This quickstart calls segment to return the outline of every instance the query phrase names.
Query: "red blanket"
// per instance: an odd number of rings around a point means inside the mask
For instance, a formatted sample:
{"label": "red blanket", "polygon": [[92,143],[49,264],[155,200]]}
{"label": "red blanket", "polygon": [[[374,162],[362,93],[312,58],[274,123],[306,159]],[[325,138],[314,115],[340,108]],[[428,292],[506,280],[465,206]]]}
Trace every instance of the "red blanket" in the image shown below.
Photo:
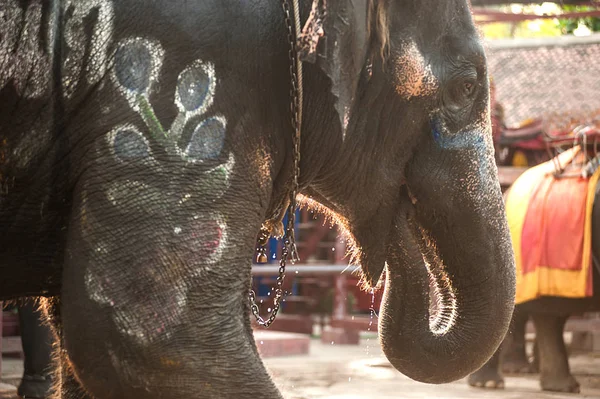
{"label": "red blanket", "polygon": [[[516,303],[521,303],[543,296],[560,296],[574,298],[592,296],[591,219],[596,185],[600,177],[599,168],[590,179],[577,178],[557,179],[553,176],[554,166],[551,161],[532,168],[525,172],[513,185],[508,193],[506,201],[506,210],[513,243],[517,273],[517,284]],[[579,154],[578,147],[560,155],[557,162],[564,166]]]}
{"label": "red blanket", "polygon": [[[551,174],[541,178],[533,192],[526,215],[521,238],[521,248],[524,273],[532,272],[538,266],[542,265],[553,269],[572,270],[581,270],[582,264],[586,211],[587,191],[589,179],[577,178],[556,179]],[[586,261],[591,263],[591,254],[586,254],[590,258]]]}

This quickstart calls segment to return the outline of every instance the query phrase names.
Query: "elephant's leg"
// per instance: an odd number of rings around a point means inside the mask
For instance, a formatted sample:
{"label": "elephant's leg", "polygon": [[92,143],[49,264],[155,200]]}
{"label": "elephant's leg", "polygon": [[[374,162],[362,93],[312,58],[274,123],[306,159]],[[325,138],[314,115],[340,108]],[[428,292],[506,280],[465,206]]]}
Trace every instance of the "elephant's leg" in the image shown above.
{"label": "elephant's leg", "polygon": [[541,373],[540,380],[542,389],[547,391],[570,392],[579,392],[579,384],[571,374],[569,368],[567,352],[563,337],[563,330],[568,316],[559,316],[544,314],[533,314],[533,319],[535,324],[537,341],[539,346]]}
{"label": "elephant's leg", "polygon": [[475,387],[497,389],[504,389],[504,380],[499,370],[499,366],[502,349],[502,345],[496,352],[488,361],[488,362],[477,371],[468,377],[468,385]]}
{"label": "elephant's leg", "polygon": [[502,371],[506,373],[529,373],[533,372],[528,360],[526,352],[526,347],[525,332],[529,314],[521,309],[517,306],[513,315],[511,334],[509,334],[505,340],[505,347],[502,359]]}
{"label": "elephant's leg", "polygon": [[533,358],[531,364],[531,369],[533,373],[539,373],[540,369],[540,358],[539,347],[537,339],[534,340],[533,349]]}
{"label": "elephant's leg", "polygon": [[42,312],[38,310],[36,305],[33,300],[27,300],[18,306],[22,344],[24,356],[24,371],[22,380],[18,388],[18,394],[20,397],[33,398],[45,398],[50,395],[52,384],[52,351],[53,335],[49,326],[44,322]]}

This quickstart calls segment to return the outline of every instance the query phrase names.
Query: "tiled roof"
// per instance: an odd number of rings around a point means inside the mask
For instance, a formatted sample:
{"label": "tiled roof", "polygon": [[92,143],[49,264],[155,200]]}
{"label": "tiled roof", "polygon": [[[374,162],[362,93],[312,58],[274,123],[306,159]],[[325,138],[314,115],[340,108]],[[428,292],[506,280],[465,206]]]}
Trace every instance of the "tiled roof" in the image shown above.
{"label": "tiled roof", "polygon": [[564,36],[555,38],[502,40],[488,41],[486,45],[490,72],[496,86],[496,99],[504,109],[504,121],[507,126],[512,127],[527,119],[542,118],[545,122],[547,131],[567,130],[579,124],[595,124],[600,128],[600,33],[585,37]]}

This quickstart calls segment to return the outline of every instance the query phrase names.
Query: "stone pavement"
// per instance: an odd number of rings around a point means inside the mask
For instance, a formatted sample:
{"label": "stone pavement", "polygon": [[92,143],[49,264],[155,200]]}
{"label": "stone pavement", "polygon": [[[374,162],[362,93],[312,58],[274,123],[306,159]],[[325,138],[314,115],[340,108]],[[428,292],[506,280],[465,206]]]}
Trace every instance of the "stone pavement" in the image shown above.
{"label": "stone pavement", "polygon": [[582,355],[570,358],[571,367],[582,386],[582,394],[563,394],[542,392],[539,387],[538,375],[506,377],[506,389],[497,391],[482,390],[469,387],[464,380],[449,384],[439,385],[430,385],[415,382],[404,376],[391,367],[381,352],[376,337],[367,340],[362,338],[360,346],[347,346],[324,344],[317,340],[312,340],[309,356],[269,358],[265,362],[275,381],[286,399],[392,399],[428,398],[445,399],[491,398],[514,399],[555,399],[600,398],[600,355]]}
{"label": "stone pavement", "polygon": [[[600,354],[572,356],[570,360],[572,369],[582,386],[582,394],[564,394],[540,392],[537,375],[506,377],[506,389],[498,391],[481,390],[468,387],[464,380],[449,384],[439,385],[431,385],[414,382],[391,368],[381,352],[375,335],[367,338],[363,335],[360,346],[348,346],[332,344],[323,344],[317,339],[310,340],[310,353],[306,355],[266,358],[265,362],[279,388],[287,399],[409,399],[413,398],[432,399],[489,399],[493,398],[506,399],[584,399],[593,398],[600,399]],[[3,364],[3,381],[15,385],[22,370],[22,360],[5,358]],[[16,399],[14,388],[0,383],[0,399]]]}

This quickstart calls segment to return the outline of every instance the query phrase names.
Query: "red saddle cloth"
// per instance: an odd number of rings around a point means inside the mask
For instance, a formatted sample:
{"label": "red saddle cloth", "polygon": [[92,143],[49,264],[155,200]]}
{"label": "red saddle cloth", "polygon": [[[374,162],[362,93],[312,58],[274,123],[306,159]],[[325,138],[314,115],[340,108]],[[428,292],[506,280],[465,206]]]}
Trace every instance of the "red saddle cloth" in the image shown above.
{"label": "red saddle cloth", "polygon": [[553,269],[570,270],[582,270],[586,214],[587,192],[589,179],[575,178],[556,179],[550,174],[542,178],[538,183],[533,192],[526,215],[522,233],[521,246],[524,273],[533,272],[537,266],[545,266]]}
{"label": "red saddle cloth", "polygon": [[[550,161],[530,169],[517,179],[508,193],[506,201],[506,210],[513,244],[517,273],[517,282],[516,303],[521,303],[543,296],[558,296],[574,298],[592,296],[591,218],[595,194],[595,188],[600,176],[600,168],[588,179],[575,177],[558,179],[554,176],[554,164]],[[577,147],[560,155],[557,160],[561,165],[565,165],[580,154]]]}

